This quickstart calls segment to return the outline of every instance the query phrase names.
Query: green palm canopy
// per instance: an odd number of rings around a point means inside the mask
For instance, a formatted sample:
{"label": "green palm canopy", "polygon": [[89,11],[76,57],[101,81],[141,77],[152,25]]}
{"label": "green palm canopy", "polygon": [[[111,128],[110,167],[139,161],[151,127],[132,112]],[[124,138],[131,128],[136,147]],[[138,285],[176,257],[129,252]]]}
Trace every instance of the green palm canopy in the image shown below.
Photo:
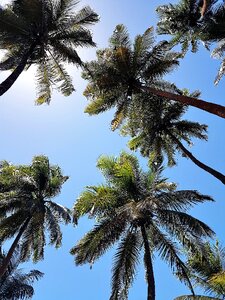
{"label": "green palm canopy", "polygon": [[[4,275],[0,278],[0,299],[5,300],[15,300],[30,299],[33,297],[34,293],[33,283],[41,278],[44,274],[37,270],[32,270],[28,273],[24,273],[19,267],[20,261],[20,255],[19,248],[17,248],[13,255],[11,260]],[[0,254],[0,261],[4,260],[5,255],[2,251]]]}
{"label": "green palm canopy", "polygon": [[[178,152],[188,158],[198,166],[225,184],[225,176],[221,173],[201,162],[184,146],[183,141],[192,147],[194,138],[205,140],[207,140],[207,126],[203,124],[182,119],[182,117],[187,110],[187,107],[177,102],[164,102],[161,97],[153,96],[148,94],[142,95],[138,94],[133,97],[132,106],[126,115],[126,119],[122,127],[121,131],[123,135],[127,135],[132,137],[128,144],[131,150],[140,149],[142,155],[150,158],[150,163],[161,163],[164,157],[166,156],[168,160],[168,165],[172,166],[176,164],[175,155]],[[199,93],[195,91],[192,96],[198,97]]]}
{"label": "green palm canopy", "polygon": [[91,115],[100,113],[115,107],[116,111],[114,123],[119,121],[128,110],[134,95],[140,94],[141,95],[148,93],[152,95],[160,96],[165,101],[169,101],[174,100],[186,105],[191,105],[225,118],[225,107],[198,99],[186,95],[173,84],[164,81],[163,77],[179,66],[178,58],[182,55],[170,51],[171,46],[167,41],[162,41],[157,44],[155,42],[152,27],[146,30],[144,34],[136,36],[132,46],[128,33],[124,25],[117,25],[115,30],[109,41],[109,46],[108,48],[97,51],[97,59],[93,61],[86,63],[83,77],[89,81],[84,94],[90,102],[85,111]]}
{"label": "green palm canopy", "polygon": [[60,228],[61,221],[66,224],[70,222],[70,210],[51,200],[60,193],[63,183],[69,178],[63,175],[61,169],[56,165],[50,165],[49,160],[46,156],[35,156],[31,165],[20,165],[18,166],[12,165],[7,162],[2,162],[0,176],[0,240],[3,242],[8,239],[15,238],[5,258],[2,262],[0,268],[0,277],[4,274],[15,250],[19,243],[21,246],[21,261],[29,259],[32,255],[34,262],[44,258],[44,248],[46,244],[46,232],[49,232],[49,244],[53,245],[57,248],[61,246],[62,236]]}
{"label": "green palm canopy", "polygon": [[178,297],[174,300],[219,300],[224,299],[225,295],[225,249],[216,242],[215,246],[207,243],[202,247],[202,253],[194,253],[190,252],[189,257],[187,263],[189,267],[190,271],[190,276],[195,285],[200,287],[210,296],[195,296],[187,295]]}
{"label": "green palm canopy", "polygon": [[0,70],[13,70],[10,76],[0,84],[0,95],[3,95],[12,85],[24,69],[28,68],[32,65],[37,65],[36,78],[38,95],[37,104],[50,103],[52,89],[53,87],[59,90],[63,95],[68,96],[74,91],[72,80],[65,68],[65,64],[71,63],[77,66],[82,66],[82,61],[77,52],[77,48],[84,47],[95,46],[88,26],[98,22],[98,16],[91,8],[87,6],[77,12],[76,8],[78,1],[72,0],[13,0],[11,4],[0,10],[0,50],[7,51],[0,63]]}
{"label": "green palm canopy", "polygon": [[169,264],[173,271],[178,270],[184,281],[194,293],[188,274],[188,269],[180,257],[180,247],[197,250],[201,244],[201,239],[212,236],[213,232],[206,224],[191,216],[185,211],[194,204],[213,200],[209,196],[190,190],[176,191],[176,185],[168,182],[162,178],[160,168],[156,173],[151,171],[144,172],[140,167],[137,160],[133,155],[123,152],[118,158],[105,156],[99,158],[97,165],[106,179],[106,183],[98,186],[89,186],[80,196],[74,206],[74,221],[86,214],[97,219],[97,224],[72,248],[71,252],[75,257],[75,264],[80,265],[87,263],[92,264],[111,247],[116,243],[117,247],[113,262],[110,300],[127,299],[129,287],[133,284],[142,249],[144,253],[144,264],[146,272],[146,278],[148,286],[147,300],[155,300],[155,283],[152,259],[155,252],[158,252],[159,256]]}
{"label": "green palm canopy", "polygon": [[215,84],[218,84],[220,80],[225,74],[225,61],[224,57],[225,41],[225,21],[224,16],[225,10],[223,1],[204,0],[204,1],[185,0],[181,0],[176,4],[171,4],[159,6],[156,11],[157,11],[159,17],[159,21],[157,25],[157,32],[160,34],[168,34],[173,37],[170,41],[171,45],[181,44],[184,55],[189,48],[191,48],[192,52],[197,52],[200,43],[203,43],[207,50],[210,50],[211,46],[216,44],[215,48],[212,50],[211,55],[214,58],[221,59],[222,61],[217,75],[215,79]]}

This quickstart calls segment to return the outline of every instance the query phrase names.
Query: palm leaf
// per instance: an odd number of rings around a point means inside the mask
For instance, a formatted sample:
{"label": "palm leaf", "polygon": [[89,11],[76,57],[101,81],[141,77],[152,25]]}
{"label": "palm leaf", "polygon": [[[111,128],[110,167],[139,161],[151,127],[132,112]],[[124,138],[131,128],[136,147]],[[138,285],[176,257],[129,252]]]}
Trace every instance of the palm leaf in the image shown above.
{"label": "palm leaf", "polygon": [[[84,236],[84,238],[79,241],[78,245],[72,248],[70,252],[76,255],[75,260],[76,264],[79,265],[86,263],[90,263],[91,264],[102,255],[106,252],[106,250],[114,244],[118,240],[126,226],[126,220],[123,216],[117,217],[103,220]],[[108,230],[110,227],[110,231]]]}
{"label": "palm leaf", "polygon": [[110,300],[127,299],[128,297],[128,290],[132,283],[135,277],[136,269],[137,265],[139,261],[138,259],[140,252],[141,245],[141,241],[140,237],[137,232],[128,231],[125,237],[123,237],[117,249],[114,257],[112,273],[112,288]]}
{"label": "palm leaf", "polygon": [[131,43],[130,41],[128,32],[126,28],[123,24],[119,24],[121,25],[117,25],[109,41],[110,41],[110,45],[113,49],[114,47],[118,48],[123,47],[129,49],[131,48]]}
{"label": "palm leaf", "polygon": [[192,284],[189,277],[189,271],[187,267],[183,261],[182,261],[178,255],[179,252],[174,243],[169,239],[168,239],[166,235],[161,232],[160,231],[156,226],[154,226],[151,233],[157,241],[157,245],[156,246],[159,252],[161,258],[167,262],[174,271],[176,270],[179,275],[180,273],[180,275],[179,279],[184,281],[184,283],[188,286],[194,296],[194,292]]}

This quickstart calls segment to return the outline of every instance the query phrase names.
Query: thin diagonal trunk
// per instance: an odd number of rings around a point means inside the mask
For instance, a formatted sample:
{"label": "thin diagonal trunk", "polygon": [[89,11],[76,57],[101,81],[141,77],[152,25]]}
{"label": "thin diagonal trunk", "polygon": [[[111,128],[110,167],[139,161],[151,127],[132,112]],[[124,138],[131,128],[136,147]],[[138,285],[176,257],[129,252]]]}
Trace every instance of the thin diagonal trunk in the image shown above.
{"label": "thin diagonal trunk", "polygon": [[31,217],[28,217],[20,228],[20,229],[8,252],[6,256],[2,261],[2,265],[0,267],[0,278],[4,275],[7,269],[14,252],[18,244],[21,237],[26,229],[28,224],[30,221]]}
{"label": "thin diagonal trunk", "polygon": [[193,154],[185,148],[181,142],[168,130],[166,131],[171,138],[183,152],[186,156],[192,160],[195,164],[219,180],[224,184],[225,184],[225,176],[221,173],[210,167],[206,165],[193,156]]}
{"label": "thin diagonal trunk", "polygon": [[204,16],[206,11],[208,7],[208,1],[207,0],[203,0],[203,4],[201,8],[201,17],[203,17]]}
{"label": "thin diagonal trunk", "polygon": [[23,71],[25,68],[28,60],[30,56],[33,52],[37,44],[35,43],[33,43],[30,48],[23,56],[19,64],[13,71],[0,85],[0,96],[1,96],[9,90],[11,86],[12,86]]}
{"label": "thin diagonal trunk", "polygon": [[159,90],[149,87],[144,87],[143,85],[142,90],[149,92],[155,95],[163,97],[168,99],[171,100],[177,101],[186,105],[194,106],[195,107],[208,112],[212,114],[216,115],[222,118],[225,118],[225,108],[224,106],[209,102],[195,98],[187,96],[175,94],[170,92]]}
{"label": "thin diagonal trunk", "polygon": [[148,286],[147,295],[147,300],[155,300],[155,284],[153,268],[150,248],[147,235],[146,230],[144,225],[141,225],[141,231],[144,244],[144,262],[146,270],[146,278]]}

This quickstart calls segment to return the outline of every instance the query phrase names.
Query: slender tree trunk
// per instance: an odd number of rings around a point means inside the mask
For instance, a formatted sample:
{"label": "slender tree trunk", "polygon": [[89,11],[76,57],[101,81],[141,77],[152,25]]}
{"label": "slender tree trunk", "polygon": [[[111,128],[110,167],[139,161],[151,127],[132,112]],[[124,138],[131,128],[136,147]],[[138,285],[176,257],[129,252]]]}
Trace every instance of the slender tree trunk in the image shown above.
{"label": "slender tree trunk", "polygon": [[225,184],[225,176],[221,173],[210,167],[206,165],[193,156],[192,153],[188,151],[178,139],[168,130],[167,131],[168,134],[171,138],[178,146],[183,152],[189,158],[198,166],[215,177],[219,180],[224,184]]}
{"label": "slender tree trunk", "polygon": [[26,66],[28,60],[30,56],[33,52],[37,44],[35,43],[33,43],[30,48],[23,56],[20,63],[19,64],[12,72],[0,85],[0,96],[1,96],[9,90],[10,88],[15,82],[19,76],[23,71]]}
{"label": "slender tree trunk", "polygon": [[201,8],[201,17],[203,17],[208,7],[208,2],[207,4],[208,1],[207,0],[203,0],[203,4]]}
{"label": "slender tree trunk", "polygon": [[204,110],[210,113],[218,116],[222,118],[225,118],[225,108],[224,106],[209,102],[195,98],[187,96],[175,94],[170,92],[159,90],[149,87],[144,87],[143,85],[142,90],[149,92],[155,95],[160,96],[165,98],[183,103],[183,104],[193,106],[202,110]]}
{"label": "slender tree trunk", "polygon": [[148,239],[145,227],[144,225],[141,225],[141,230],[144,243],[144,261],[146,269],[146,278],[148,286],[147,295],[147,300],[155,300],[155,284],[153,268],[151,255],[151,251],[149,245]]}
{"label": "slender tree trunk", "polygon": [[17,246],[22,235],[27,227],[27,226],[30,221],[31,217],[30,217],[26,219],[22,226],[21,226],[19,231],[8,252],[6,256],[2,261],[2,265],[0,267],[0,278],[4,275],[7,269],[13,254]]}

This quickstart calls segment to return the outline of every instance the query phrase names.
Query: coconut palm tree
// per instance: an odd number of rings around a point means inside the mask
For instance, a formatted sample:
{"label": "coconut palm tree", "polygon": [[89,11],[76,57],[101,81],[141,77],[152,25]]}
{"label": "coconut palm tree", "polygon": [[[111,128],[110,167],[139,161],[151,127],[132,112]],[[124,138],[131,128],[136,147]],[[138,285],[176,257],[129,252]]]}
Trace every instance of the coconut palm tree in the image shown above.
{"label": "coconut palm tree", "polygon": [[0,223],[0,240],[3,241],[15,237],[13,242],[6,256],[2,261],[0,268],[0,278],[5,273],[15,250],[19,243],[21,246],[21,261],[28,260],[32,254],[34,262],[44,258],[44,249],[46,242],[46,231],[49,231],[49,244],[53,245],[57,248],[61,246],[62,236],[59,223],[63,222],[66,224],[70,222],[70,210],[52,201],[52,198],[56,197],[60,192],[62,185],[69,177],[63,176],[61,170],[58,166],[50,165],[48,157],[42,156],[35,156],[30,166],[23,165],[15,166],[3,161],[0,176],[0,214],[1,218]]}
{"label": "coconut palm tree", "polygon": [[161,5],[156,9],[159,19],[157,26],[157,34],[168,34],[172,36],[172,40],[169,42],[173,45],[176,45],[178,43],[182,43],[182,49],[185,54],[189,46],[191,46],[192,52],[196,52],[198,48],[199,40],[204,38],[204,33],[199,29],[203,23],[200,21],[201,17],[200,1],[186,0],[182,0],[176,4]]}
{"label": "coconut palm tree", "polygon": [[214,233],[207,225],[186,213],[187,208],[197,203],[212,200],[210,197],[191,190],[175,191],[176,185],[168,182],[160,176],[162,170],[158,169],[157,173],[150,171],[145,172],[140,169],[137,159],[133,155],[123,152],[118,158],[103,156],[99,158],[97,165],[106,180],[106,184],[95,186],[89,186],[80,196],[74,206],[74,221],[87,214],[92,218],[97,218],[97,225],[85,235],[71,251],[75,258],[76,265],[81,265],[85,263],[92,264],[117,242],[117,249],[113,260],[112,277],[112,287],[110,300],[127,299],[128,291],[134,280],[140,253],[144,250],[144,264],[146,272],[146,278],[148,286],[147,300],[155,300],[155,283],[153,267],[153,254],[157,251],[162,259],[168,262],[172,269],[181,272],[184,281],[194,294],[188,275],[188,269],[179,256],[178,240],[181,242],[182,247],[196,250],[201,243],[201,238],[210,236]]}
{"label": "coconut palm tree", "polygon": [[178,297],[174,300],[221,300],[225,298],[225,249],[219,245],[218,241],[215,245],[211,245],[207,242],[202,249],[202,253],[189,253],[189,257],[187,263],[189,267],[190,271],[190,276],[195,284],[203,289],[210,296],[192,295],[187,295]]}
{"label": "coconut palm tree", "polygon": [[[175,155],[177,151],[188,158],[198,166],[218,179],[225,185],[225,176],[221,173],[208,166],[200,161],[183,145],[182,141],[185,141],[190,147],[192,144],[192,139],[195,138],[207,140],[207,134],[206,136],[207,127],[206,125],[181,119],[188,107],[176,102],[164,102],[161,97],[147,95],[136,95],[133,99],[133,105],[126,117],[126,121],[121,131],[123,135],[128,135],[132,137],[129,143],[130,150],[140,149],[142,155],[150,158],[150,160],[153,164],[162,162],[164,155],[166,155],[168,159],[168,165],[172,166],[176,164]],[[193,96],[198,97],[198,92],[192,94]]]}
{"label": "coconut palm tree", "polygon": [[13,0],[11,4],[0,10],[0,50],[6,50],[6,54],[0,63],[0,70],[13,70],[11,74],[0,84],[0,95],[3,95],[14,83],[21,73],[32,65],[37,65],[37,73],[36,77],[38,94],[38,99],[35,101],[39,104],[50,102],[52,87],[56,87],[63,95],[67,96],[71,94],[74,90],[71,78],[67,72],[63,63],[71,63],[77,66],[82,66],[82,61],[78,54],[76,48],[83,47],[95,46],[88,25],[98,22],[98,15],[88,6],[78,11],[75,11],[78,1],[72,0],[35,0],[31,1],[27,0]]}
{"label": "coconut palm tree", "polygon": [[[0,299],[5,300],[10,300],[31,299],[34,294],[34,290],[32,285],[35,281],[40,279],[44,274],[37,270],[32,270],[28,273],[23,273],[21,269],[17,269],[20,263],[19,251],[19,247],[14,253],[5,273],[0,280]],[[0,254],[0,261],[4,260],[5,255],[2,251]]]}
{"label": "coconut palm tree", "polygon": [[225,107],[194,98],[186,95],[172,84],[166,83],[161,78],[166,74],[171,72],[174,68],[178,66],[178,60],[180,54],[169,51],[170,47],[169,43],[164,41],[154,45],[153,29],[149,28],[143,35],[138,35],[135,39],[133,48],[126,29],[123,25],[118,25],[110,39],[109,47],[105,49],[97,51],[97,60],[87,63],[83,76],[89,83],[84,93],[84,95],[91,101],[85,111],[90,114],[97,114],[116,106],[116,119],[121,118],[127,111],[134,95],[148,93],[162,97],[166,101],[178,101],[184,104],[194,106],[224,118],[225,116]]}
{"label": "coconut palm tree", "polygon": [[170,43],[172,45],[182,44],[183,55],[184,55],[190,46],[193,52],[197,52],[200,42],[204,44],[207,49],[210,50],[210,45],[217,43],[216,48],[211,53],[211,57],[222,59],[221,65],[215,80],[215,84],[218,84],[225,72],[225,63],[224,56],[225,22],[224,16],[225,10],[223,3],[224,2],[211,0],[204,1],[182,0],[178,3],[159,6],[156,10],[159,17],[159,21],[157,25],[157,32],[160,34],[168,34],[172,36]]}

